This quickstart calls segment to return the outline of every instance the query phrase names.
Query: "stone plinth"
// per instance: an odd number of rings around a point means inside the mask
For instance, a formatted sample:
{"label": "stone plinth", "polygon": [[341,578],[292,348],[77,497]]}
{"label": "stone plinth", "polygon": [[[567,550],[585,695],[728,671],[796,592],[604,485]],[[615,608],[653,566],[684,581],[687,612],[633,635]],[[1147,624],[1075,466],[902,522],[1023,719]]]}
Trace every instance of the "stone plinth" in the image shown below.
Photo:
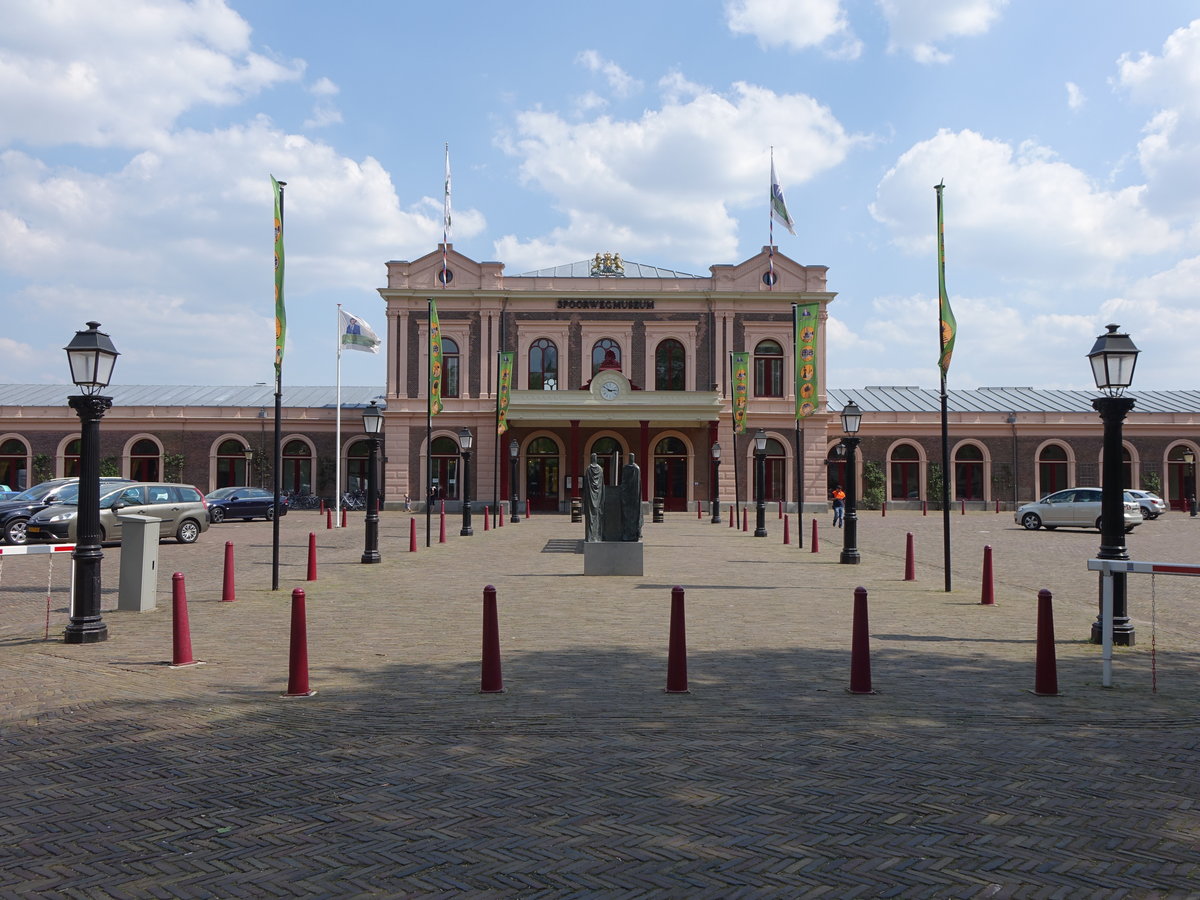
{"label": "stone plinth", "polygon": [[584,542],[584,574],[590,576],[643,575],[643,542],[604,541],[600,542]]}

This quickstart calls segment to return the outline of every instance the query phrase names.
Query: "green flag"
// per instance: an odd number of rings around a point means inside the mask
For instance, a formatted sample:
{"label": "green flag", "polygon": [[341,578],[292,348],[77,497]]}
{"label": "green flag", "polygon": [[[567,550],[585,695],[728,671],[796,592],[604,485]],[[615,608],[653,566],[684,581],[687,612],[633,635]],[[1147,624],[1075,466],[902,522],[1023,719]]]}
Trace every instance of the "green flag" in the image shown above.
{"label": "green flag", "polygon": [[734,434],[744,434],[746,430],[746,419],[748,392],[749,352],[731,352],[732,394],[734,429]]}
{"label": "green flag", "polygon": [[429,302],[429,321],[430,325],[429,336],[430,343],[429,352],[429,407],[431,416],[439,414],[443,409],[441,393],[442,381],[442,342],[437,310],[436,301],[431,298]]}
{"label": "green flag", "polygon": [[515,354],[511,351],[500,352],[499,389],[497,400],[498,406],[498,433],[502,434],[508,429],[507,414],[509,405],[512,373]]}
{"label": "green flag", "polygon": [[938,276],[939,280],[940,322],[939,328],[940,350],[939,365],[944,376],[948,371],[954,347],[957,327],[955,318],[949,302],[945,282],[945,259],[942,192],[944,188],[944,182],[935,187],[937,202]]}
{"label": "green flag", "polygon": [[794,305],[796,419],[806,418],[817,411],[818,389],[817,366],[817,337],[819,303]]}
{"label": "green flag", "polygon": [[282,364],[286,334],[286,315],[284,301],[284,267],[283,212],[283,183],[279,182],[271,176],[274,195],[274,259],[275,281],[275,363],[277,384],[281,375]]}

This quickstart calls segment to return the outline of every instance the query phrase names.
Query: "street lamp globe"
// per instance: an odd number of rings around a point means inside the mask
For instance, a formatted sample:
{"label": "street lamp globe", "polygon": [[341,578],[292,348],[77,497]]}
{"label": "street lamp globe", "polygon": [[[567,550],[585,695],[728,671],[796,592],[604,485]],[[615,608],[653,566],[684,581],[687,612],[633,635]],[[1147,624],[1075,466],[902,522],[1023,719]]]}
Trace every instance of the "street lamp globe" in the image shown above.
{"label": "street lamp globe", "polygon": [[714,442],[711,447],[711,456],[714,461],[719,461],[721,457],[721,448],[719,442]]}
{"label": "street lamp globe", "polygon": [[116,359],[119,355],[108,334],[99,331],[100,322],[87,322],[88,327],[87,331],[78,331],[69,343],[64,349],[68,356],[73,381],[86,395],[93,395],[104,389],[110,382]]}
{"label": "street lamp globe", "polygon": [[1096,341],[1088,356],[1097,388],[1105,392],[1110,396],[1119,396],[1131,385],[1139,351],[1127,334],[1118,332],[1119,325],[1108,323],[1106,333],[1097,337]]}
{"label": "street lamp globe", "polygon": [[363,426],[366,433],[372,435],[378,435],[381,433],[383,421],[383,414],[376,401],[372,400],[369,406],[363,410],[362,415]]}
{"label": "street lamp globe", "polygon": [[855,435],[859,430],[862,417],[862,411],[852,399],[844,406],[840,415],[844,433]]}
{"label": "street lamp globe", "polygon": [[470,452],[473,444],[473,437],[472,432],[465,426],[459,430],[459,442],[461,450],[465,452]]}

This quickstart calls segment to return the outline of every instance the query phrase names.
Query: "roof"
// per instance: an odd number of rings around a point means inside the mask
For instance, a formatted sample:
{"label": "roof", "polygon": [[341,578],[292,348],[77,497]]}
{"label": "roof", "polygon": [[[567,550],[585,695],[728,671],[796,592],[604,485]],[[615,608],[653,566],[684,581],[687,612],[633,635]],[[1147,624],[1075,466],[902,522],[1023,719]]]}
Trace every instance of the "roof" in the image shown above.
{"label": "roof", "polygon": [[[546,269],[523,273],[516,277],[559,278],[584,278],[623,277],[617,274],[593,275],[592,272],[595,261],[591,259]],[[696,275],[629,261],[621,260],[624,278],[656,278],[665,279],[708,278],[708,275]]]}
{"label": "roof", "polygon": [[[1010,413],[1094,413],[1092,402],[1099,394],[1094,390],[1058,390],[1027,387],[981,387],[974,390],[947,390],[947,407],[949,412],[965,413],[980,412],[1006,415]],[[895,386],[870,386],[859,389],[828,389],[827,401],[829,410],[839,410],[852,399],[865,412],[940,412],[940,390]],[[1130,391],[1126,394],[1137,401],[1133,413],[1200,413],[1200,392],[1181,390],[1163,391]]]}
{"label": "roof", "polygon": [[[195,386],[177,385],[157,386],[111,385],[103,391],[119,407],[274,407],[274,387],[265,385],[237,386]],[[80,393],[74,385],[31,384],[27,385],[0,385],[0,406],[66,406],[68,396]],[[282,406],[289,408],[335,408],[337,404],[337,390],[335,386],[292,386],[284,385],[281,398]],[[342,408],[359,408],[368,406],[372,400],[382,401],[385,396],[383,386],[341,386]]]}

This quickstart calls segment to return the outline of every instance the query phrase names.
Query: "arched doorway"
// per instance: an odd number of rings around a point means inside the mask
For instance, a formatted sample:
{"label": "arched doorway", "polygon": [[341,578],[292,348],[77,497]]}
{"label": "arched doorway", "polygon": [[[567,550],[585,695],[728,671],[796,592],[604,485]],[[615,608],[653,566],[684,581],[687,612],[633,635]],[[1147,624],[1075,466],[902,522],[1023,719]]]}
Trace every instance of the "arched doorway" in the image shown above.
{"label": "arched doorway", "polygon": [[160,480],[160,459],[158,446],[152,439],[144,438],[135,442],[130,450],[130,478],[136,481],[151,482]]}
{"label": "arched doorway", "polygon": [[[604,475],[604,484],[609,485],[617,484],[621,464],[622,446],[618,440],[612,437],[601,437],[592,444],[591,453],[595,455]],[[590,458],[585,462],[585,467],[590,464]]]}
{"label": "arched doorway", "polygon": [[559,508],[560,462],[558,445],[550,437],[539,437],[530,442],[526,451],[526,486],[527,500],[530,509],[541,511],[557,512]]}
{"label": "arched doorway", "polygon": [[[1196,489],[1196,453],[1191,447],[1184,445],[1175,445],[1169,452],[1167,462],[1167,482],[1165,486],[1166,494],[1163,499],[1167,501],[1169,508],[1175,510],[1188,510],[1188,498],[1193,495]],[[1190,455],[1191,462],[1187,462]]]}
{"label": "arched doorway", "polygon": [[460,448],[456,440],[445,436],[434,438],[432,445],[432,481],[429,498],[435,501],[444,500],[457,500],[459,496],[459,470]]}
{"label": "arched doorway", "polygon": [[654,449],[654,498],[663,500],[665,511],[683,511],[687,510],[688,488],[688,457],[686,445],[677,437],[666,437],[657,442]]}
{"label": "arched doorway", "polygon": [[26,448],[22,441],[15,438],[11,438],[0,444],[0,484],[6,485],[15,490],[22,490],[30,486],[27,482]]}
{"label": "arched doorway", "polygon": [[312,494],[312,458],[311,451],[307,443],[297,438],[285,443],[282,449],[281,490],[304,495]]}
{"label": "arched doorway", "polygon": [[[248,485],[246,463],[244,451],[247,447],[240,440],[230,438],[223,441],[218,445],[216,463],[216,488]],[[285,475],[284,490],[298,490],[289,486],[286,477],[287,470],[285,461]],[[155,479],[135,479],[139,480],[157,480]]]}
{"label": "arched doorway", "polygon": [[1056,444],[1051,444],[1042,448],[1038,459],[1039,497],[1043,497],[1049,494],[1068,487],[1068,479],[1069,469],[1067,452],[1063,446]]}
{"label": "arched doorway", "polygon": [[347,452],[346,467],[346,490],[352,492],[366,492],[368,482],[370,441],[366,440],[359,440],[352,443]]}
{"label": "arched doorway", "polygon": [[847,470],[845,456],[839,455],[838,450],[843,445],[839,443],[831,446],[827,452],[826,464],[827,468],[827,497],[830,495],[835,486],[840,486],[844,491],[847,485]]}
{"label": "arched doorway", "polygon": [[905,443],[896,446],[892,449],[890,466],[891,480],[890,499],[895,500],[920,500],[919,459],[919,451],[914,445]]}
{"label": "arched doorway", "polygon": [[782,443],[770,437],[766,442],[764,466],[764,500],[771,502],[777,502],[785,498],[786,486],[786,455]]}
{"label": "arched doorway", "polygon": [[956,449],[954,462],[955,470],[955,497],[960,500],[986,500],[984,492],[984,455],[978,446],[971,444],[963,444]]}

